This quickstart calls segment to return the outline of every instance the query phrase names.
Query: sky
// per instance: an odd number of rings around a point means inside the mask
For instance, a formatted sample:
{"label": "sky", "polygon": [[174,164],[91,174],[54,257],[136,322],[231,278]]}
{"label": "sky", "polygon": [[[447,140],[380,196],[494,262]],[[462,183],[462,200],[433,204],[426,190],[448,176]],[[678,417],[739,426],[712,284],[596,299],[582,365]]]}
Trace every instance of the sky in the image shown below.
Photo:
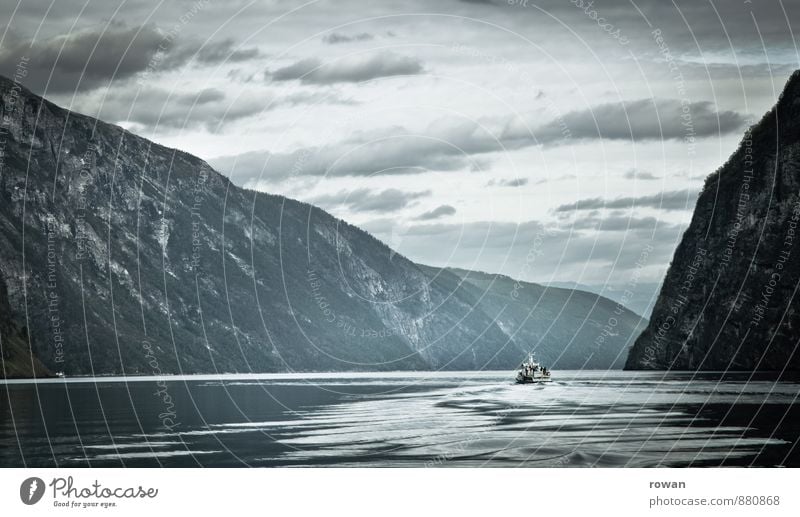
{"label": "sky", "polygon": [[310,202],[368,231],[415,262],[502,273],[522,280],[620,286],[659,283],[687,224],[704,179],[727,160],[749,125],[757,122],[772,105],[800,59],[793,28],[800,26],[800,2],[776,1],[559,0],[321,1],[53,1],[5,3],[0,8],[0,74],[11,76],[21,57],[30,60],[24,85],[62,106],[120,125],[140,135],[199,156],[241,186]]}

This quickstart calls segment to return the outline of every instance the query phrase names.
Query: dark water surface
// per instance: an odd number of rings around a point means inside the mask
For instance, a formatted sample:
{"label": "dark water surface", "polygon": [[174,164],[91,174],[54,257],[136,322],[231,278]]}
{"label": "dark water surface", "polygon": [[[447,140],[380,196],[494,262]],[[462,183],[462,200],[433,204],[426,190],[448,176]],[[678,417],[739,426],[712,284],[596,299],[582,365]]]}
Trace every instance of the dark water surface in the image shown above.
{"label": "dark water surface", "polygon": [[800,420],[799,383],[743,374],[634,372],[560,371],[550,385],[513,385],[510,372],[235,375],[170,377],[159,382],[156,378],[114,378],[0,383],[0,466],[509,466],[545,467],[700,466],[800,466]]}

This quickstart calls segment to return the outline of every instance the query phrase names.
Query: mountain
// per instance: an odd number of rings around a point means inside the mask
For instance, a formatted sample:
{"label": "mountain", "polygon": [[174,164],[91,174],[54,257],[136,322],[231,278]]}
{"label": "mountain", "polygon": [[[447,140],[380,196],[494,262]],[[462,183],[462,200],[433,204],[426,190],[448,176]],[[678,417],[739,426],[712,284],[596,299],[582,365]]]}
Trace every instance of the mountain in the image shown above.
{"label": "mountain", "polygon": [[747,131],[739,147],[724,165],[708,178],[696,205],[692,221],[676,251],[657,301],[648,327],[637,340],[627,359],[626,369],[746,370],[800,370],[800,355],[797,350],[800,337],[800,307],[797,290],[800,283],[800,228],[800,72],[794,72],[775,107]]}
{"label": "mountain", "polygon": [[586,291],[600,295],[620,303],[633,312],[646,318],[650,317],[661,283],[639,282],[634,286],[627,284],[581,284],[574,282],[548,282],[546,285],[565,289]]}
{"label": "mountain", "polygon": [[[6,79],[0,79],[3,164],[0,175],[0,272],[11,309],[0,317],[11,322],[25,321],[31,353],[47,367],[66,375],[302,371],[470,369],[507,369],[515,367],[540,336],[549,355],[556,354],[560,339],[572,363],[555,356],[558,364],[602,368],[610,367],[631,336],[611,334],[599,346],[589,343],[596,329],[617,306],[609,300],[591,295],[592,304],[567,304],[568,309],[590,311],[593,315],[572,341],[573,325],[585,319],[585,312],[554,321],[532,312],[541,329],[524,322],[525,333],[517,335],[497,310],[502,301],[496,294],[490,296],[452,272],[417,265],[363,231],[309,204],[237,187],[198,157],[153,143],[116,126],[60,108]],[[619,317],[627,328],[640,320],[624,311]],[[608,350],[577,353],[577,347],[590,345]],[[515,318],[522,318],[523,304],[514,307]]]}
{"label": "mountain", "polygon": [[520,282],[506,276],[458,269],[450,269],[466,282],[474,297],[480,299],[480,308],[492,317],[503,330],[516,341],[528,345],[540,361],[557,369],[575,369],[590,368],[597,363],[610,368],[623,368],[628,348],[646,325],[647,321],[620,304],[591,292],[545,286],[533,283]]}
{"label": "mountain", "polygon": [[31,351],[26,327],[21,327],[10,317],[11,308],[8,302],[5,283],[0,276],[0,356],[2,360],[0,366],[0,378],[16,378],[45,377],[52,376],[51,372],[43,365],[36,355]]}

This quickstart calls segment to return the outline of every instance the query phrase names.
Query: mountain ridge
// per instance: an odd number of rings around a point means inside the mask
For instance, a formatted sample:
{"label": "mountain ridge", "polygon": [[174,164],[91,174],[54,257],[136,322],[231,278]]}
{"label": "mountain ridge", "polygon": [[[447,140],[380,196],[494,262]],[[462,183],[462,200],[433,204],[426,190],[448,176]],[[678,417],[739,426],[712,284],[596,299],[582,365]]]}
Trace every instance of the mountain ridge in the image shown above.
{"label": "mountain ridge", "polygon": [[800,214],[800,73],[796,70],[787,82],[777,102],[759,121],[748,128],[741,142],[725,163],[708,177],[696,204],[692,220],[675,252],[648,326],[637,340],[626,363],[628,369],[747,370],[800,370],[797,336],[800,319],[796,301],[800,270],[795,236]]}
{"label": "mountain ridge", "polygon": [[[515,367],[532,345],[512,338],[505,319],[487,313],[481,303],[483,293],[450,271],[415,264],[363,230],[304,202],[238,187],[199,157],[152,142],[119,127],[61,108],[6,79],[0,81],[4,165],[0,180],[0,274],[6,280],[11,320],[24,319],[32,352],[46,366],[70,375],[300,371],[509,369]],[[613,335],[603,345],[608,354],[576,344],[561,367],[609,368],[631,336]],[[613,302],[601,297],[574,316],[595,334],[615,308]],[[635,328],[639,320],[625,312],[626,328]],[[551,350],[555,338],[540,332]]]}

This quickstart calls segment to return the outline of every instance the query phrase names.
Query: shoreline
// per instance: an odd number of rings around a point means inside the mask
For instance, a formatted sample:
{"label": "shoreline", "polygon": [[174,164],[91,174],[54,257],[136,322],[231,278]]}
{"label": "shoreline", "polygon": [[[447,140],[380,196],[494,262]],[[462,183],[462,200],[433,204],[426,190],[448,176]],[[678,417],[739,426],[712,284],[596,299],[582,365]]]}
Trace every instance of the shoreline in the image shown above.
{"label": "shoreline", "polygon": [[[473,379],[485,377],[508,376],[510,382],[513,382],[514,370],[478,370],[446,371],[411,370],[397,370],[395,371],[340,371],[318,372],[275,372],[253,373],[204,373],[148,375],[110,375],[21,378],[0,379],[0,385],[49,384],[71,383],[75,384],[96,382],[117,383],[130,382],[169,381],[266,380],[289,380],[372,379],[379,377],[390,379],[400,379],[406,377],[422,377],[448,379],[454,377],[463,377]],[[681,370],[630,370],[618,369],[610,370],[588,369],[578,370],[558,370],[559,376],[554,382],[564,381],[580,373],[599,374],[622,374],[632,377],[647,377],[673,375],[691,376],[690,381],[704,375],[730,376],[749,375],[748,382],[768,381],[783,382],[800,382],[800,372],[758,371],[703,371]]]}

